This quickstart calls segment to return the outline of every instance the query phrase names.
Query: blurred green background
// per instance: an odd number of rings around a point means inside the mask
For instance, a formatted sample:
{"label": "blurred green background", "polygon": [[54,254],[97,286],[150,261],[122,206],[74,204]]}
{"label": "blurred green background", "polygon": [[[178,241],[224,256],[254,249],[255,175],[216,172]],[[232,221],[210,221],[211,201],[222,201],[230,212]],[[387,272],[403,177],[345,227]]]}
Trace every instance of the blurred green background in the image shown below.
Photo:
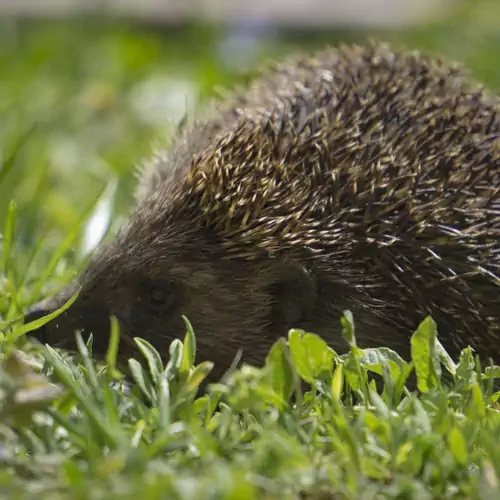
{"label": "blurred green background", "polygon": [[[55,19],[23,19],[5,14],[0,17],[0,219],[4,221],[10,200],[14,200],[18,209],[14,260],[17,273],[23,273],[38,240],[45,238],[31,272],[34,276],[42,270],[59,244],[77,225],[84,215],[90,215],[65,262],[79,261],[93,246],[110,223],[112,232],[119,226],[132,204],[136,165],[151,152],[156,142],[168,137],[169,131],[185,112],[195,110],[220,86],[228,86],[244,79],[246,71],[263,61],[293,52],[346,42],[360,42],[370,36],[414,49],[421,49],[462,62],[470,68],[474,77],[496,92],[500,85],[500,68],[497,62],[500,45],[500,9],[498,1],[488,0],[453,1],[440,16],[417,26],[386,29],[349,28],[289,29],[242,22],[238,25],[190,24],[177,25],[150,23],[99,16],[77,16]],[[54,276],[63,271],[56,267]]]}

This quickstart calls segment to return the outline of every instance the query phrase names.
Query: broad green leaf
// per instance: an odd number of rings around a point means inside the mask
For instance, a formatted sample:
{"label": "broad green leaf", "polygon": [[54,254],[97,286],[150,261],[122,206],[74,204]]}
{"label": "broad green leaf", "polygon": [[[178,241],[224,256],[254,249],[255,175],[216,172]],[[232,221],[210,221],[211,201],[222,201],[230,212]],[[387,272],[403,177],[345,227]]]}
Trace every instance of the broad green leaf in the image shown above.
{"label": "broad green leaf", "polygon": [[362,350],[362,354],[359,358],[360,365],[382,376],[384,373],[384,367],[388,366],[392,377],[394,381],[399,377],[401,371],[406,370],[408,363],[394,351],[385,347],[381,347],[377,348],[367,348]]}
{"label": "broad green leaf", "polygon": [[437,326],[433,319],[429,316],[422,322],[414,333],[411,338],[411,352],[417,378],[418,389],[422,392],[427,392],[432,388],[440,386],[440,363],[437,345]]}
{"label": "broad green leaf", "polygon": [[318,335],[294,329],[289,332],[288,340],[292,359],[295,367],[299,375],[308,383],[313,384],[316,379],[332,373],[335,353]]}
{"label": "broad green leaf", "polygon": [[266,358],[266,364],[273,389],[285,401],[289,401],[293,393],[295,387],[294,380],[294,374],[293,369],[284,351],[286,344],[280,339],[273,344]]}
{"label": "broad green leaf", "polygon": [[190,375],[184,387],[185,390],[189,391],[193,391],[197,389],[210,373],[214,367],[214,363],[209,361],[205,361],[196,366]]}
{"label": "broad green leaf", "polygon": [[463,466],[467,463],[468,453],[467,449],[467,445],[463,436],[459,428],[454,426],[448,434],[448,442],[452,453],[455,458],[460,465]]}

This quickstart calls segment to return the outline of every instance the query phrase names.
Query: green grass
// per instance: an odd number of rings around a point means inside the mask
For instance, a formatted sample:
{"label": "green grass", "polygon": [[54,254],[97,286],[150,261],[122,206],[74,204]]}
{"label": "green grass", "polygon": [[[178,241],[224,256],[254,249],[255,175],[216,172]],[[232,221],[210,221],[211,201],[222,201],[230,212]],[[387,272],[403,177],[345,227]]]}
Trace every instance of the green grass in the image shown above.
{"label": "green grass", "polygon": [[[110,235],[120,226],[132,202],[135,164],[148,155],[156,138],[167,137],[171,126],[165,120],[179,115],[178,87],[193,86],[192,100],[203,100],[212,93],[214,85],[227,85],[243,77],[218,57],[223,30],[198,26],[164,33],[134,29],[126,25],[105,22],[21,23],[0,20],[0,234],[0,498],[128,498],[154,499],[353,498],[494,498],[500,491],[500,417],[494,383],[500,368],[480,366],[469,348],[452,361],[442,349],[433,320],[426,317],[411,339],[412,360],[404,360],[387,348],[363,350],[355,345],[355,317],[340,317],[349,351],[341,356],[312,333],[292,331],[272,347],[264,367],[243,366],[203,392],[197,391],[211,368],[211,363],[196,364],[196,336],[186,319],[186,338],[172,342],[166,365],[154,347],[137,338],[142,357],[128,362],[129,378],[126,383],[115,359],[120,335],[115,321],[111,322],[109,351],[104,364],[92,361],[92,342],[79,341],[79,353],[71,355],[28,342],[25,334],[48,318],[24,326],[21,315],[27,305],[52,294],[76,274],[90,254],[89,225],[99,219]],[[496,63],[498,30],[491,1],[467,2],[445,23],[402,33],[384,33],[383,38],[440,53],[467,63],[475,77],[494,89],[500,88],[500,69]],[[362,40],[367,33],[338,33],[267,40],[256,48],[253,61],[342,40]]]}
{"label": "green grass", "polygon": [[[131,383],[125,384],[123,375],[116,369],[117,323],[113,320],[106,365],[97,367],[91,356],[92,339],[86,344],[78,337],[79,354],[67,359],[49,347],[38,349],[39,366],[18,351],[6,347],[1,368],[1,429],[3,440],[1,483],[10,498],[90,498],[133,498],[136,494],[146,498],[314,498],[489,498],[498,493],[500,420],[493,383],[500,370],[494,366],[482,371],[467,348],[455,365],[437,342],[435,323],[428,317],[413,335],[411,364],[386,348],[363,350],[356,347],[353,320],[347,312],[342,321],[350,352],[340,356],[314,334],[294,330],[273,345],[262,368],[244,366],[197,395],[197,389],[213,366],[210,362],[195,365],[196,337],[187,320],[185,341],[174,340],[170,347],[170,361],[164,366],[158,352],[145,340],[135,339],[144,358],[129,361]],[[404,387],[411,372],[416,374],[419,394]],[[382,379],[382,390],[378,390],[368,374],[375,374]],[[450,377],[446,386],[442,381],[442,370]],[[18,337],[19,330],[12,328],[9,337]]]}

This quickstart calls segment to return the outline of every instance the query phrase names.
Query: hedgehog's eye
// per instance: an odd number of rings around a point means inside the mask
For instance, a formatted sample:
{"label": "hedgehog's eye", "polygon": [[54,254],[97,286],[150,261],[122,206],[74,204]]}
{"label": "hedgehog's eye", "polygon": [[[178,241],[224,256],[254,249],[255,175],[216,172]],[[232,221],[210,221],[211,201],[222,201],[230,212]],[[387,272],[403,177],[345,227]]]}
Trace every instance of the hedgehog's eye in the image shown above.
{"label": "hedgehog's eye", "polygon": [[165,290],[156,286],[152,286],[149,291],[150,297],[151,302],[155,305],[159,305],[157,306],[163,305],[168,301],[169,295]]}
{"label": "hedgehog's eye", "polygon": [[171,284],[162,282],[160,283],[154,282],[149,284],[148,293],[149,298],[149,302],[152,307],[157,308],[165,309],[170,307],[173,301],[173,297],[172,288]]}

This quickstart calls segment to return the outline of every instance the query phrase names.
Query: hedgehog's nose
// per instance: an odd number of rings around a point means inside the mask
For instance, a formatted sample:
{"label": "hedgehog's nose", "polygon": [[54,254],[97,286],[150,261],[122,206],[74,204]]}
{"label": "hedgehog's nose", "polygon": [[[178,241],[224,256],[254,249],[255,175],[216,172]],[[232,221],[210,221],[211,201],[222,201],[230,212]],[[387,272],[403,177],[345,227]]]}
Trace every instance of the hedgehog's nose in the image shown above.
{"label": "hedgehog's nose", "polygon": [[[26,324],[37,320],[45,316],[51,312],[46,306],[45,302],[41,302],[36,304],[30,308],[28,310],[24,317],[24,323]],[[37,339],[41,342],[45,343],[45,339],[47,335],[46,325],[42,325],[42,326],[30,332],[27,334]]]}

